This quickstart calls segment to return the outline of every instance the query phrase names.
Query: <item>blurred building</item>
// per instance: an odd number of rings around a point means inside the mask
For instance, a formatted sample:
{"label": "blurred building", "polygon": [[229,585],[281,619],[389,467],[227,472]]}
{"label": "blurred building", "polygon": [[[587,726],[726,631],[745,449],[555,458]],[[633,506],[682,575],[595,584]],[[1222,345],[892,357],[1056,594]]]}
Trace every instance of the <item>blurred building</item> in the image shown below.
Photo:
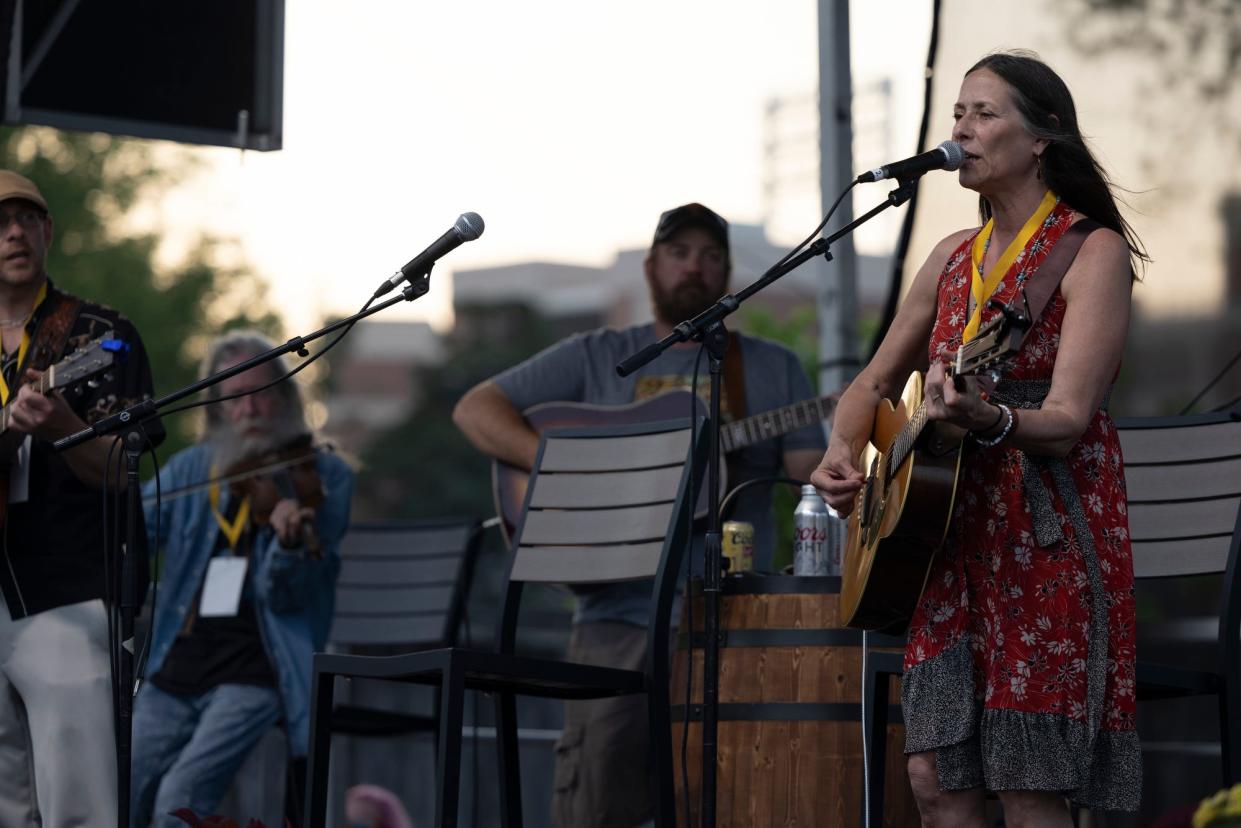
{"label": "blurred building", "polygon": [[415,368],[439,364],[444,359],[444,348],[440,337],[427,323],[419,321],[383,321],[367,320],[357,324],[339,346],[343,353],[332,355],[332,392],[326,403],[328,416],[323,432],[343,450],[351,454],[358,454],[372,436],[405,420],[421,401],[420,389],[415,385]]}
{"label": "blurred building", "polygon": [[[620,327],[651,321],[652,317],[643,265],[647,249],[620,250],[612,263],[604,267],[537,262],[455,271],[453,278],[453,308],[486,305],[526,304],[550,320],[559,335],[606,325]],[[730,230],[733,271],[731,288],[734,292],[748,285],[789,251],[770,242],[762,225],[732,224]],[[764,309],[781,319],[796,307],[813,307],[817,288],[812,267],[792,272],[750,299],[748,305]],[[890,275],[890,258],[885,256],[859,256],[859,293],[863,313],[875,313],[884,300]]]}

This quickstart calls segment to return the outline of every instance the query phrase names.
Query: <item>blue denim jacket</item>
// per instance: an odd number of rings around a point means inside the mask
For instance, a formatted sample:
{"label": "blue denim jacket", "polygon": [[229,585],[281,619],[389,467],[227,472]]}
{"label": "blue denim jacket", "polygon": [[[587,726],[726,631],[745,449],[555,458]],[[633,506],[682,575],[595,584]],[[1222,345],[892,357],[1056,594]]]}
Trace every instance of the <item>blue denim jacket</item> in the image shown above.
{"label": "blue denim jacket", "polygon": [[[291,753],[303,757],[308,751],[313,652],[324,650],[333,617],[335,582],[340,568],[339,543],[348,525],[354,475],[340,458],[321,450],[315,462],[326,492],[325,502],[318,508],[316,525],[322,548],[321,560],[306,559],[304,549],[282,549],[270,526],[259,527],[248,573],[247,593],[254,601],[264,645],[275,673],[284,710]],[[213,516],[207,487],[180,497],[164,499],[157,512],[155,503],[156,481],[152,478],[143,488],[146,524],[152,555],[163,552],[154,612],[154,632],[145,673],[150,676],[159,672],[192,606],[217,543],[219,528]],[[209,479],[212,456],[208,445],[199,444],[177,453],[160,471],[160,485],[164,493]],[[228,494],[225,486],[219,508],[226,509]]]}

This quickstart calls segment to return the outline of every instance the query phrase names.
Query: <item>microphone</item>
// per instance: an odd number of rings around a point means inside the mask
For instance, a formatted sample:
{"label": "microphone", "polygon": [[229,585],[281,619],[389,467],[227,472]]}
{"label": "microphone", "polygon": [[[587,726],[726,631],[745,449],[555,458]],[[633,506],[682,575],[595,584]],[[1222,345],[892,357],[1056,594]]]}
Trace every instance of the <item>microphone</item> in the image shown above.
{"label": "microphone", "polygon": [[465,242],[475,240],[481,236],[485,227],[483,219],[477,213],[467,212],[460,215],[452,227],[439,238],[395,273],[378,288],[372,298],[377,298],[391,291],[402,282],[428,271],[436,261]]}
{"label": "microphone", "polygon": [[965,154],[961,146],[953,141],[944,141],[934,149],[906,159],[882,166],[860,175],[856,178],[856,183],[868,183],[890,178],[907,179],[917,178],[932,170],[942,169],[951,171],[959,168],[964,160]]}

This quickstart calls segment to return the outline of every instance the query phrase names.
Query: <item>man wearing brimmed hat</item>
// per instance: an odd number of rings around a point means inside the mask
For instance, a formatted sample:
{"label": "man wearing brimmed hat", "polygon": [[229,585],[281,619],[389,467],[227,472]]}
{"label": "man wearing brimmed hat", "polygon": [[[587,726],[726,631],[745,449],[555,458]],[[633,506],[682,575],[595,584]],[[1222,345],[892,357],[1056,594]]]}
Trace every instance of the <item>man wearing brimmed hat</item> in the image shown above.
{"label": "man wearing brimmed hat", "polygon": [[[113,438],[96,439],[57,455],[50,443],[151,395],[152,385],[147,358],[133,326],[114,310],[73,297],[52,285],[45,266],[54,231],[47,201],[34,183],[15,172],[0,169],[0,399],[9,409],[8,429],[0,439],[0,501],[4,506],[0,575],[0,811],[0,824],[55,826],[109,824],[115,820],[117,785],[105,572],[105,524],[116,530],[116,491],[124,488],[124,477],[109,480],[110,498],[102,501]],[[130,347],[126,362],[45,395],[28,383],[72,352],[108,332]],[[163,432],[153,423],[150,434],[157,440]]]}
{"label": "man wearing brimmed hat", "polygon": [[[677,324],[707,309],[727,291],[731,267],[728,223],[702,204],[690,203],[661,214],[644,267],[655,321],[621,330],[601,329],[570,337],[467,392],[454,410],[454,420],[480,451],[527,470],[534,464],[539,438],[520,413],[541,402],[564,401],[622,406],[691,385],[699,350],[697,343],[680,343],[626,379],[616,376],[615,364],[668,335]],[[652,818],[654,807],[648,784],[649,742],[645,699],[639,696],[566,704],[564,733],[557,747],[552,824],[565,827],[633,828]],[[625,582],[604,587],[578,598],[568,659],[638,670],[643,668],[649,608],[650,582]],[[797,356],[781,345],[735,334],[725,361],[724,420],[760,413],[814,396]],[[757,443],[730,456],[729,484],[782,473],[807,481],[826,445],[821,428],[810,427]],[[769,486],[754,486],[740,498],[733,517],[755,524],[755,568],[770,568],[774,542]],[[705,394],[707,367],[703,359],[699,392]]]}

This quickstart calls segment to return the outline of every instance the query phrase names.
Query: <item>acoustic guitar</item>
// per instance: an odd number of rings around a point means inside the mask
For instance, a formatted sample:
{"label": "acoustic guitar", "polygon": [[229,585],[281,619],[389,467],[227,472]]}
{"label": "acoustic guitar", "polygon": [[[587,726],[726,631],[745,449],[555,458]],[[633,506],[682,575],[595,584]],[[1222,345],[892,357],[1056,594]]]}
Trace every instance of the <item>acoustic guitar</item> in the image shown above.
{"label": "acoustic guitar", "polygon": [[[672,390],[635,403],[613,406],[568,402],[552,402],[535,405],[525,410],[523,415],[531,427],[540,434],[551,428],[617,425],[683,418],[691,413],[691,399],[698,414],[706,416],[706,402],[686,390]],[[721,453],[725,454],[739,450],[763,440],[784,435],[809,425],[820,423],[831,415],[837,400],[837,394],[802,401],[724,424],[721,429]],[[506,540],[511,540],[524,503],[529,472],[498,460],[492,464],[493,492],[497,513],[501,518]],[[706,489],[700,492],[696,517],[706,516]],[[721,494],[724,490],[724,470],[721,466]]]}
{"label": "acoustic guitar", "polygon": [[[109,332],[89,342],[46,369],[39,378],[30,384],[36,392],[45,395],[91,377],[106,370],[112,366],[118,355],[128,352],[128,344],[116,338]],[[0,440],[24,440],[24,435],[10,434],[12,410],[17,399],[14,392],[14,400],[0,408]],[[11,453],[0,452],[4,460],[10,459]]]}
{"label": "acoustic guitar", "polygon": [[[39,393],[45,395],[81,381],[86,381],[111,367],[118,357],[123,357],[128,351],[129,345],[108,332],[69,354],[42,373],[39,379],[29,384]],[[4,522],[7,513],[9,468],[27,435],[11,430],[12,410],[16,401],[16,388],[12,400],[0,409],[0,479],[0,525]]]}
{"label": "acoustic guitar", "polygon": [[[924,587],[934,557],[946,536],[954,501],[964,431],[948,424],[928,421],[923,395],[923,375],[914,371],[895,403],[885,399],[877,406],[871,439],[864,449],[858,466],[868,475],[848,518],[839,607],[845,626],[900,635],[906,629]],[[990,371],[1020,347],[1023,317],[1000,313],[957,351],[949,372],[960,389],[966,376]]]}

